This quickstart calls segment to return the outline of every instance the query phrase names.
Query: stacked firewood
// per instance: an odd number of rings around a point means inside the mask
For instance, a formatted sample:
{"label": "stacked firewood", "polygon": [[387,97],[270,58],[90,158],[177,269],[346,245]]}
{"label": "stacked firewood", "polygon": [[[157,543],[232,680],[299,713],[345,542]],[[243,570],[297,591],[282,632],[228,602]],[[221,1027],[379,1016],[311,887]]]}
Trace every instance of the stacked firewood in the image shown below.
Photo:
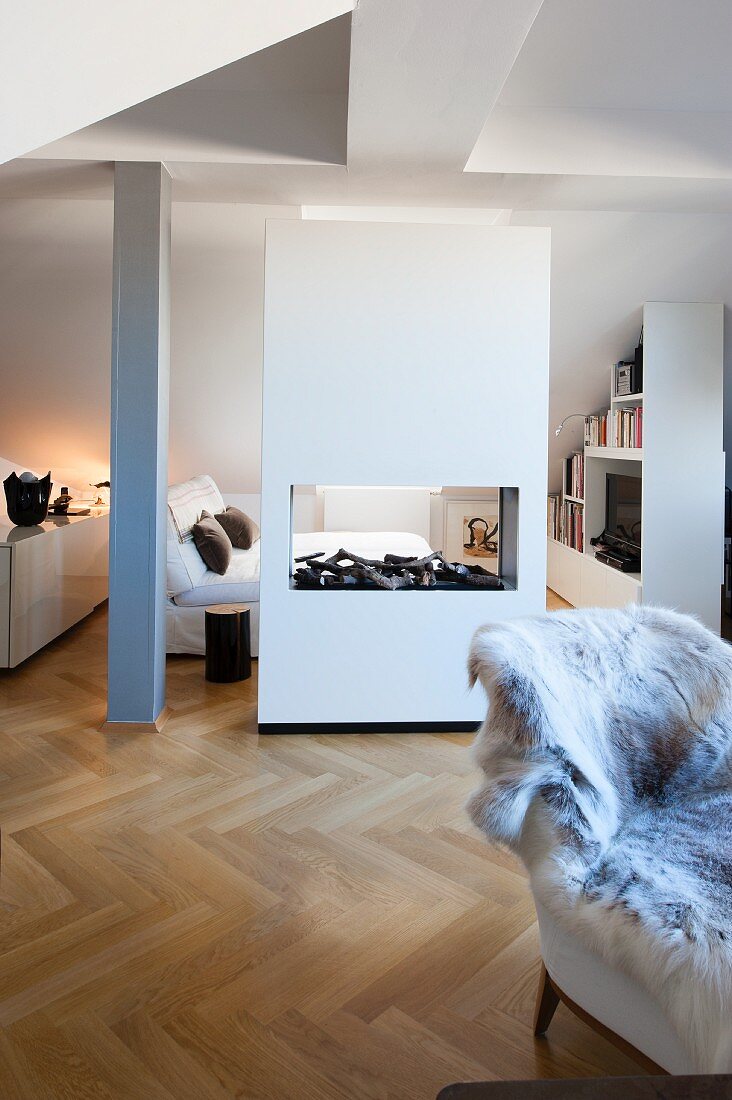
{"label": "stacked firewood", "polygon": [[368,559],[342,548],[326,559],[323,552],[294,559],[297,567],[294,574],[295,586],[302,588],[344,588],[349,586],[364,585],[390,590],[408,588],[433,587],[447,583],[500,590],[504,587],[498,577],[478,565],[468,566],[461,563],[449,563],[439,550],[420,558],[386,554],[383,559]]}

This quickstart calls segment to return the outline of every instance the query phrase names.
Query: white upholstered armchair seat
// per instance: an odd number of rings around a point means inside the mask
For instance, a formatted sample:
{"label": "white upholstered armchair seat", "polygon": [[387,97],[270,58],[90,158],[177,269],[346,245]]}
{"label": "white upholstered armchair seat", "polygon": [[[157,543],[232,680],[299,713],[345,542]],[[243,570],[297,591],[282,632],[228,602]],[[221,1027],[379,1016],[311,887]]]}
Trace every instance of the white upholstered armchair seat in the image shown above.
{"label": "white upholstered armchair seat", "polygon": [[481,680],[489,699],[489,711],[475,745],[484,780],[469,802],[472,819],[490,838],[514,849],[526,865],[537,906],[545,965],[557,991],[671,1073],[732,1071],[732,649],[694,620],[660,609],[634,607],[621,611],[575,611],[487,627],[476,634],[470,656],[471,677]]}
{"label": "white upholstered armchair seat", "polygon": [[575,934],[567,931],[535,897],[535,904],[539,928],[542,958],[550,977],[568,998],[605,1027],[642,1052],[656,1064],[673,1074],[691,1074],[696,1072],[696,1063],[678,1032],[659,1002],[635,979],[619,968],[606,962],[597,952],[586,947]]}

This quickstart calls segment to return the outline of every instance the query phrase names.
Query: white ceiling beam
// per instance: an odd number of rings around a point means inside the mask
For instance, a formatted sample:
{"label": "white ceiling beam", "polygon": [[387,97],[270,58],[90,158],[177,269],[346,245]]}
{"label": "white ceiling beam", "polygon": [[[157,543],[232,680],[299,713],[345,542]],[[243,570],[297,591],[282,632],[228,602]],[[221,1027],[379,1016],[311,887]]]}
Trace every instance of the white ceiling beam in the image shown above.
{"label": "white ceiling beam", "polygon": [[505,225],[510,224],[511,211],[506,209],[480,208],[461,208],[414,206],[413,207],[343,205],[302,205],[301,210],[301,218],[307,220],[390,222],[418,224],[452,224]]}
{"label": "white ceiling beam", "polygon": [[111,161],[143,161],[225,163],[345,163],[346,115],[346,94],[298,91],[241,92],[224,90],[198,91],[194,83],[153,98],[27,154],[27,158],[40,159]]}
{"label": "white ceiling beam", "polygon": [[[217,164],[172,162],[167,165],[173,178],[173,201],[188,201],[301,206],[383,205],[387,207],[500,208],[518,211],[609,211],[694,214],[732,214],[732,179],[705,179],[653,177],[459,173],[442,173],[372,177],[350,173],[344,166],[292,164]],[[112,195],[113,170],[108,162],[19,159],[0,167],[0,201],[35,198],[109,199]]]}
{"label": "white ceiling beam", "polygon": [[353,14],[349,97],[348,160],[349,171],[404,169],[462,171],[485,120],[495,104],[543,0],[405,0],[361,0]]}
{"label": "white ceiling beam", "polygon": [[466,172],[568,175],[717,179],[732,179],[732,113],[724,111],[677,111],[507,106],[499,104],[486,122],[466,166]]}
{"label": "white ceiling beam", "polygon": [[0,163],[22,155],[149,98],[352,10],[354,0],[211,0],[95,0],[26,0],[4,5],[3,30],[0,40],[0,102],[4,107],[0,124]]}

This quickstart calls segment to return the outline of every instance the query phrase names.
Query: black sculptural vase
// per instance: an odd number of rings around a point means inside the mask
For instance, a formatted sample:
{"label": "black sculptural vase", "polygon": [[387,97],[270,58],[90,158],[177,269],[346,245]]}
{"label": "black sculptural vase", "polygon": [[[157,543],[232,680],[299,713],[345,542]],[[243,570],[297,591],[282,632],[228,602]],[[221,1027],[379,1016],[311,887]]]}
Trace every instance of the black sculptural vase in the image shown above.
{"label": "black sculptural vase", "polygon": [[47,516],[52,485],[50,471],[44,478],[28,480],[20,477],[14,472],[3,482],[7,505],[8,516],[13,523],[19,526],[31,526],[41,524]]}

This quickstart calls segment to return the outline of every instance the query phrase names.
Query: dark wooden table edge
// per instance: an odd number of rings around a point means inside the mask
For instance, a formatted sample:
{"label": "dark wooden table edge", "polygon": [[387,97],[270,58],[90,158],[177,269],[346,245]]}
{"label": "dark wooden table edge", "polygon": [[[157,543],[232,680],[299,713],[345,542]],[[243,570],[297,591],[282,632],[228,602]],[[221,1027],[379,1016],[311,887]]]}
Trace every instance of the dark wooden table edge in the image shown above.
{"label": "dark wooden table edge", "polygon": [[608,1100],[703,1100],[732,1100],[732,1074],[701,1074],[697,1075],[680,1075],[528,1080],[472,1082],[457,1082],[446,1086],[438,1093],[437,1100],[522,1100]]}

